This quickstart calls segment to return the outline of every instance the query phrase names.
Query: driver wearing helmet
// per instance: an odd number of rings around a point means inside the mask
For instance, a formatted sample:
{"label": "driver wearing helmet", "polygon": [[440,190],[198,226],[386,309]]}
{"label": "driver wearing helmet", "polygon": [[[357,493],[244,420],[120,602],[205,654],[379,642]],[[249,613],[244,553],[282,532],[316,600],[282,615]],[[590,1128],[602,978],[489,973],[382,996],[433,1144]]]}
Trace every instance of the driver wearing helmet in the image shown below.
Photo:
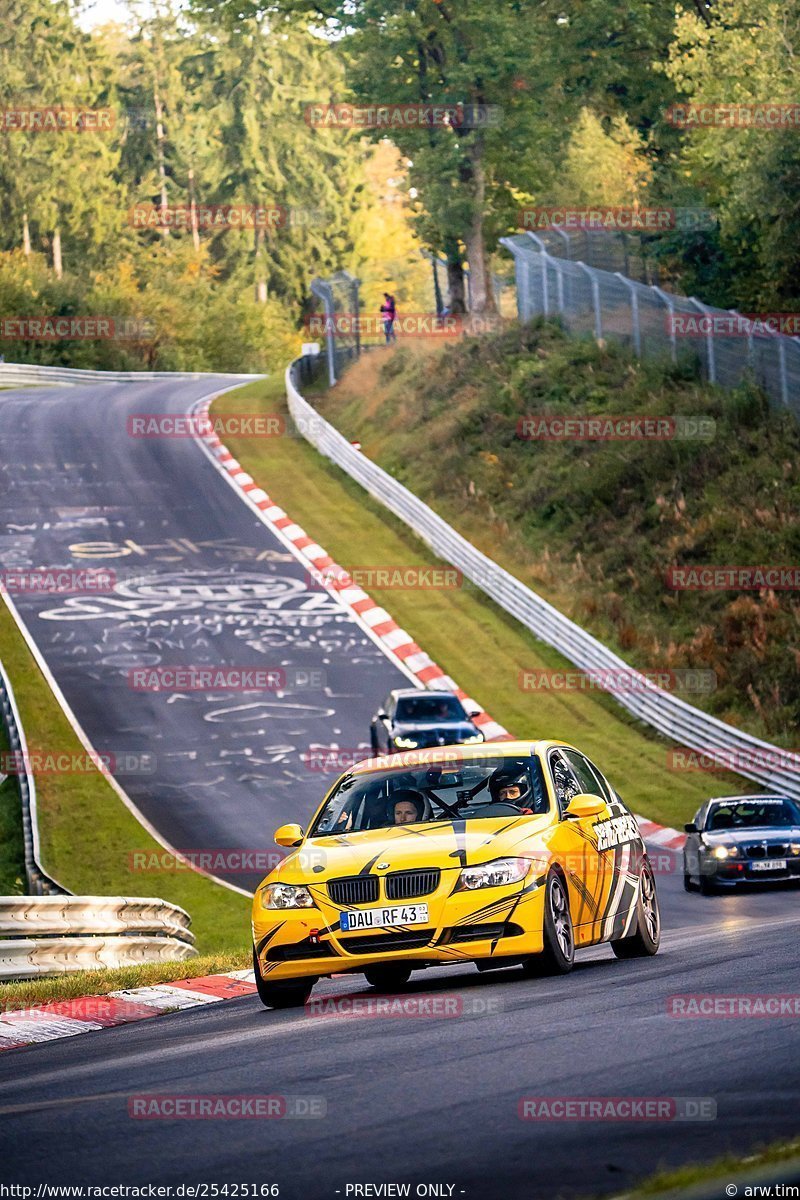
{"label": "driver wearing helmet", "polygon": [[533,800],[527,772],[516,770],[512,772],[497,771],[492,777],[489,786],[493,803],[505,803],[515,808],[522,814],[533,814],[535,810],[532,806]]}
{"label": "driver wearing helmet", "polygon": [[394,791],[390,800],[387,813],[390,823],[394,825],[403,825],[423,821],[425,812],[425,800],[421,793],[415,790],[407,788],[402,788]]}

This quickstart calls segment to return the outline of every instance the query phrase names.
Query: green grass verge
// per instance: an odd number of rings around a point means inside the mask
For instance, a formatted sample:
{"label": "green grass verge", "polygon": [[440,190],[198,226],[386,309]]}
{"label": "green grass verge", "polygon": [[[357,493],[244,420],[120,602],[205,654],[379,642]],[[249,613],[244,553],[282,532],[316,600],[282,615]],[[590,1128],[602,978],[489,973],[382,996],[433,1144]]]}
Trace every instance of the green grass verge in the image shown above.
{"label": "green grass verge", "polygon": [[153,963],[127,967],[77,972],[53,978],[33,980],[7,984],[0,987],[0,1012],[16,1010],[34,1005],[85,997],[106,995],[113,991],[146,986],[252,968],[252,953],[248,950],[203,956],[176,963]]}
{"label": "green grass verge", "polygon": [[[0,785],[0,895],[13,895],[24,894],[26,890],[26,882],[24,862],[24,841],[20,799],[15,780],[11,776]],[[6,750],[8,747],[0,726],[0,749]]]}
{"label": "green grass verge", "polygon": [[746,1156],[729,1155],[704,1164],[692,1164],[673,1170],[658,1173],[625,1194],[627,1200],[676,1192],[680,1193],[696,1188],[702,1191],[704,1185],[733,1183],[740,1187],[740,1194],[744,1195],[741,1185],[742,1178],[754,1176],[772,1176],[771,1167],[779,1168],[781,1164],[797,1160],[800,1155],[800,1138],[787,1142],[777,1142],[755,1150]]}
{"label": "green grass verge", "polygon": [[[667,769],[668,743],[647,731],[608,696],[601,693],[525,693],[518,686],[519,671],[541,667],[564,668],[567,660],[537,641],[515,621],[476,590],[429,591],[370,588],[371,594],[459,684],[516,736],[564,738],[578,745],[599,763],[636,812],[671,826],[689,818],[708,795],[753,788],[731,774],[676,773]],[[434,564],[438,561],[419,539],[344,474],[299,437],[282,437],[265,440],[225,437],[229,449],[275,501],[343,566]],[[273,377],[220,397],[213,406],[213,414],[252,412],[287,415],[282,379]]]}
{"label": "green grass verge", "polygon": [[[249,944],[248,899],[190,870],[142,873],[130,870],[131,854],[136,851],[156,853],[162,849],[144,829],[98,771],[38,775],[36,782],[42,859],[45,869],[75,894],[156,896],[182,906],[190,915],[200,953],[241,951]],[[0,603],[0,657],[11,680],[29,746],[81,754],[82,748],[6,607]]]}

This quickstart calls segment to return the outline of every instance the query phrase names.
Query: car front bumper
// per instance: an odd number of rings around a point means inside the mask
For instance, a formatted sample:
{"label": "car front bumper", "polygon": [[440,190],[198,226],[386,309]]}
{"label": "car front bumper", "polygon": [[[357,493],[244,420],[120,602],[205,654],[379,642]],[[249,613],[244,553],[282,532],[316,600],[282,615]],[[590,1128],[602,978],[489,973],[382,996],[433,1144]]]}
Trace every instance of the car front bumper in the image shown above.
{"label": "car front bumper", "polygon": [[334,974],[363,971],[366,967],[404,963],[425,966],[475,961],[519,960],[543,950],[544,886],[529,884],[521,897],[519,885],[457,893],[440,905],[432,905],[434,920],[430,924],[389,929],[385,927],[345,934],[339,927],[339,909],[276,910],[254,908],[253,935],[262,975],[271,980],[328,976]]}
{"label": "car front bumper", "polygon": [[786,867],[776,869],[765,869],[757,864],[771,861],[767,859],[756,859],[724,860],[706,859],[703,864],[703,874],[721,886],[734,886],[738,884],[760,884],[772,882],[783,882],[800,879],[800,856],[795,856],[786,859]]}

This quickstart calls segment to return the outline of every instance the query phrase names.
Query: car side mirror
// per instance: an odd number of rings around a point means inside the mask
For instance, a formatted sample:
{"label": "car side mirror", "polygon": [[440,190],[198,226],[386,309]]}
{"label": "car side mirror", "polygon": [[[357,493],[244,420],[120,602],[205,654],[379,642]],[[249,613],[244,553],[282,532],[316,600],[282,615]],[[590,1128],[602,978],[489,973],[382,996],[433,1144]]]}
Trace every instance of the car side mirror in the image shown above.
{"label": "car side mirror", "polygon": [[693,822],[689,822],[684,825],[684,829],[686,833],[698,833],[699,831],[698,826]]}
{"label": "car side mirror", "polygon": [[606,812],[606,802],[597,796],[586,794],[579,794],[571,800],[566,810],[566,816],[573,818],[586,818]]}
{"label": "car side mirror", "polygon": [[298,846],[302,843],[303,833],[302,827],[298,824],[294,823],[287,823],[278,828],[274,835],[274,840],[277,845],[289,848]]}
{"label": "car side mirror", "polygon": [[465,710],[468,718],[472,719],[480,715],[481,715],[482,710],[476,707],[472,707]]}
{"label": "car side mirror", "polygon": [[377,718],[383,720],[388,719],[387,713],[382,709],[377,712]]}

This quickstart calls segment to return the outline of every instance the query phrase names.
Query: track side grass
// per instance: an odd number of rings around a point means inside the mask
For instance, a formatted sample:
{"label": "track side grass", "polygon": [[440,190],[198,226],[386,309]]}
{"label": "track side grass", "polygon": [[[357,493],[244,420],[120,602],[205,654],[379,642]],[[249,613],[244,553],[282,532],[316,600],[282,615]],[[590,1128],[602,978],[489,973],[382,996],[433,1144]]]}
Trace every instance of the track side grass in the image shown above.
{"label": "track side grass", "polygon": [[[156,854],[163,849],[142,827],[99,771],[92,768],[82,772],[41,774],[36,778],[42,859],[45,870],[75,894],[133,896],[156,896],[180,905],[189,912],[200,953],[241,951],[249,944],[248,899],[189,869],[146,872],[131,870],[131,855],[137,851]],[[0,655],[12,684],[29,745],[85,757],[84,751],[5,605],[0,604]],[[7,781],[0,791],[0,803],[9,787],[17,794],[13,781]]]}

